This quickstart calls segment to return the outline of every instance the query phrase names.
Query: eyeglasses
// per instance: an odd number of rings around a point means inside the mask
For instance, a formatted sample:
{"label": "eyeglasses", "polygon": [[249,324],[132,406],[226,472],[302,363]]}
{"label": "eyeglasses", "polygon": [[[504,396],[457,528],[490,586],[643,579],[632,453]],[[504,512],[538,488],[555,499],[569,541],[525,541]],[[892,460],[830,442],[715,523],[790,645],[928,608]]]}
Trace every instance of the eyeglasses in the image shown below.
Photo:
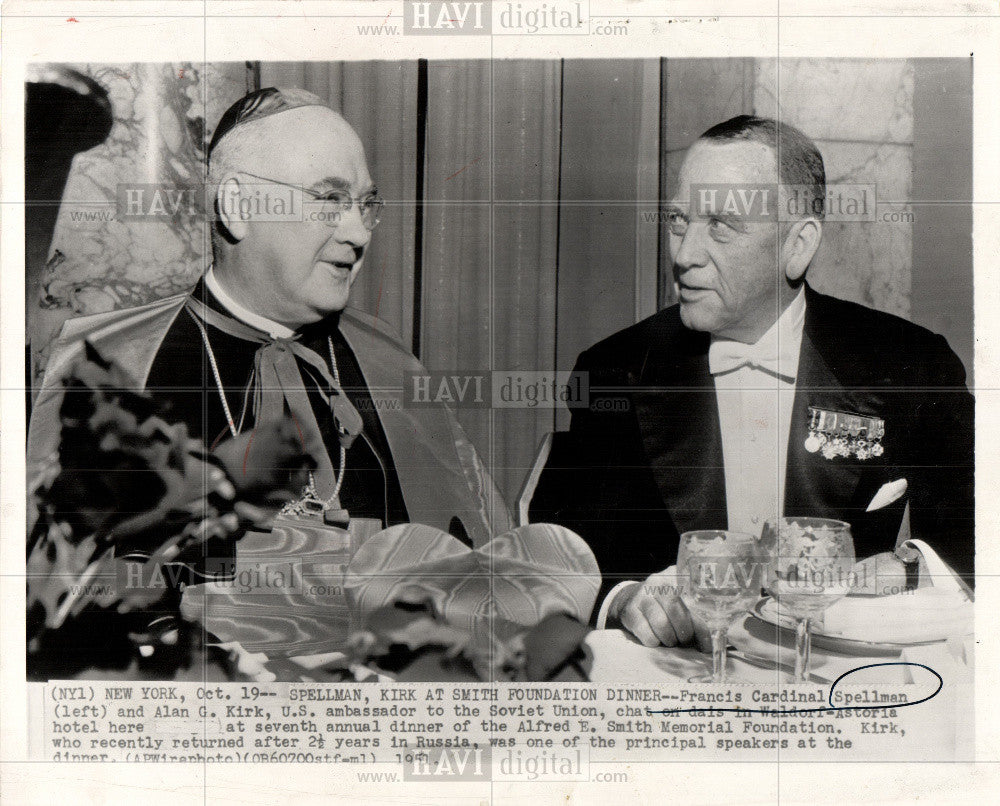
{"label": "eyeglasses", "polygon": [[337,227],[343,215],[352,209],[354,202],[358,203],[362,222],[366,229],[370,231],[375,229],[379,222],[384,200],[375,190],[359,198],[352,197],[349,192],[338,189],[319,192],[297,185],[244,171],[239,172],[245,175],[260,180],[289,187],[301,191],[322,204],[320,211],[310,213],[309,220],[320,220],[330,227]]}

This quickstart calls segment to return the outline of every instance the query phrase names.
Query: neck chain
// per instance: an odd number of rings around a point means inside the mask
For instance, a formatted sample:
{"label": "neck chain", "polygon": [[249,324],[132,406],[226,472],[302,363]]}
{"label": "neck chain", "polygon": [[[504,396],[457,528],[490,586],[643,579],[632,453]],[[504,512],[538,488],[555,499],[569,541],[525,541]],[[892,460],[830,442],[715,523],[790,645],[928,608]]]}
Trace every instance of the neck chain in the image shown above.
{"label": "neck chain", "polygon": [[[296,501],[287,503],[281,510],[281,515],[306,515],[319,513],[336,506],[343,483],[346,467],[346,448],[341,444],[339,461],[340,473],[335,473],[335,483],[332,495],[327,500],[320,497],[316,489],[313,472],[309,472],[308,483],[302,492],[302,496]],[[199,329],[211,366],[217,390],[227,421],[230,432],[233,438],[237,437],[241,431],[246,411],[245,399],[239,427],[235,424],[225,393],[217,363],[205,326],[197,317],[193,317]],[[339,369],[331,338],[328,334],[327,340],[332,376],[339,390],[340,384]]]}

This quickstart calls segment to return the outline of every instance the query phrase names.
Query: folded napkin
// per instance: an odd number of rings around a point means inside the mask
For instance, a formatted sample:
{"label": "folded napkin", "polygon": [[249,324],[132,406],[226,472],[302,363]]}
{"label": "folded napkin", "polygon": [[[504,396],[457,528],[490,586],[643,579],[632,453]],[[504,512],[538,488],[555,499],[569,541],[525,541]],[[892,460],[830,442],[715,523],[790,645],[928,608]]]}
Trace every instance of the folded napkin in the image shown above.
{"label": "folded napkin", "polygon": [[[816,622],[815,632],[831,637],[876,643],[911,644],[964,636],[973,630],[973,604],[961,593],[933,588],[925,588],[894,595],[881,597],[849,596],[829,607]],[[773,598],[761,605],[761,615],[790,629],[794,629],[794,619]]]}
{"label": "folded napkin", "polygon": [[[902,545],[919,553],[926,571],[918,588],[889,596],[847,596],[829,607],[817,621],[816,630],[827,636],[874,643],[910,644],[960,638],[974,632],[974,606],[967,588],[926,542],[912,539]],[[772,598],[762,606],[762,614],[786,626],[794,626],[794,621]]]}
{"label": "folded napkin", "polygon": [[960,592],[928,587],[895,595],[880,597],[846,597],[833,605],[823,614],[823,634],[862,641],[896,643],[904,644],[940,640],[963,636],[973,630],[973,604]]}
{"label": "folded napkin", "polygon": [[910,539],[902,546],[921,555],[929,587],[920,586],[915,590],[885,597],[847,597],[830,607],[823,615],[823,631],[828,634],[861,641],[907,644],[949,639],[960,639],[974,631],[974,606],[968,589],[941,559],[930,545],[921,540]]}
{"label": "folded napkin", "polygon": [[386,529],[368,539],[351,560],[345,576],[344,587],[354,629],[362,626],[370,614],[397,601],[429,601],[437,614],[452,626],[477,633],[493,631],[500,636],[537,624],[547,616],[562,612],[585,622],[589,619],[600,584],[600,572],[591,550],[581,538],[563,527],[547,524],[532,524],[504,533],[474,551],[440,529],[418,524],[405,524]]}

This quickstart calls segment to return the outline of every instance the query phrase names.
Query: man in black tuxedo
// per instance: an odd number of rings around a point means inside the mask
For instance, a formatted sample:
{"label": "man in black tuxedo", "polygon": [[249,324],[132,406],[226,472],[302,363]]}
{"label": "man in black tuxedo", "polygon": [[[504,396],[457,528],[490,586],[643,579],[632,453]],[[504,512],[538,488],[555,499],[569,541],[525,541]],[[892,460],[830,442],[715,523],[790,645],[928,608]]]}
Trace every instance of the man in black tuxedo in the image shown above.
{"label": "man in black tuxedo", "polygon": [[[597,622],[624,626],[648,646],[689,641],[694,629],[683,603],[663,586],[661,572],[675,562],[680,534],[693,529],[729,529],[759,534],[766,519],[783,514],[836,518],[851,523],[858,559],[892,551],[907,517],[912,536],[927,541],[952,568],[972,582],[974,548],[973,455],[975,403],[966,388],[964,368],[942,337],[894,316],[819,294],[804,279],[821,240],[826,192],[823,161],[814,144],[792,125],[741,115],[706,131],[687,153],[667,215],[680,303],[609,337],[580,355],[575,370],[589,376],[592,406],[574,410],[569,434],[558,435],[532,503],[532,520],[561,523],[586,537],[605,576]],[[887,557],[881,567],[903,568]]]}

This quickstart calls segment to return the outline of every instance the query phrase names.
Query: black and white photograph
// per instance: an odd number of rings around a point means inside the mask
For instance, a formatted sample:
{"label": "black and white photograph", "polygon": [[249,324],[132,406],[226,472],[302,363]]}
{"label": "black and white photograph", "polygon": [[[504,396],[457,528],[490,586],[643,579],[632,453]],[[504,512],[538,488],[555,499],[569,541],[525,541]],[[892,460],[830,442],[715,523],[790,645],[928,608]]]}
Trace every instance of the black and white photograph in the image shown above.
{"label": "black and white photograph", "polygon": [[[17,683],[23,748],[0,761],[181,763],[202,771],[243,763],[265,782],[241,802],[368,802],[388,791],[479,803],[600,801],[638,791],[651,803],[673,769],[713,774],[701,762],[748,762],[762,802],[800,802],[833,762],[881,762],[889,789],[842,781],[812,802],[896,802],[920,794],[902,778],[919,763],[986,760],[976,695],[986,691],[984,607],[996,554],[983,532],[996,518],[983,475],[992,395],[981,225],[991,190],[982,173],[982,109],[996,115],[996,96],[979,90],[997,54],[887,47],[885,54],[800,46],[754,56],[655,45],[658,36],[696,39],[726,16],[609,13],[563,3],[376,3],[307,21],[356,31],[368,57],[330,47],[217,49],[225,58],[136,59],[134,48],[16,51],[19,71],[4,78],[4,116],[22,115],[23,128],[4,132],[4,420],[24,429],[4,440],[4,630],[23,629],[23,642],[6,640],[4,684]],[[716,793],[684,786],[680,802],[741,802],[739,776],[724,776]],[[302,789],[277,784],[271,763],[322,766]],[[125,792],[107,781],[68,802],[128,802]],[[222,785],[183,792],[183,803],[230,799]],[[252,3],[233,31],[270,24]],[[540,31],[553,46],[517,52]],[[10,165],[23,172],[23,191],[13,198]],[[25,778],[11,803],[38,797]],[[640,25],[643,47],[626,47]]]}

